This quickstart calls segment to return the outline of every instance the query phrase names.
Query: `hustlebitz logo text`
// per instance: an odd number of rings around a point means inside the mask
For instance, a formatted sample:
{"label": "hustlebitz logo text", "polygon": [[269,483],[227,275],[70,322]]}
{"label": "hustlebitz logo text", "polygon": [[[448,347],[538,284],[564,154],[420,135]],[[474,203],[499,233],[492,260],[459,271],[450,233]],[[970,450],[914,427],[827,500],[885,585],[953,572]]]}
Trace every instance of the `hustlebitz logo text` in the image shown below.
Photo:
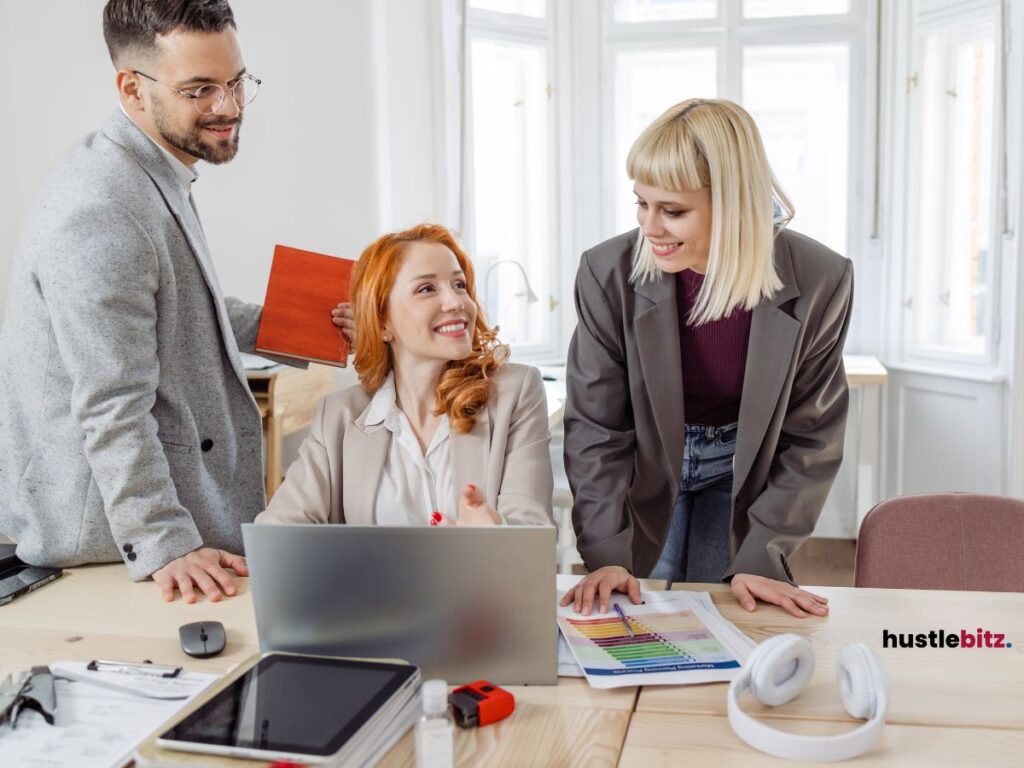
{"label": "hustlebitz logo text", "polygon": [[973,630],[962,629],[958,630],[946,630],[942,629],[919,633],[896,633],[886,629],[882,629],[882,640],[883,648],[948,648],[971,649],[1008,649],[1013,647],[1013,643],[1007,640],[1005,634],[978,627]]}

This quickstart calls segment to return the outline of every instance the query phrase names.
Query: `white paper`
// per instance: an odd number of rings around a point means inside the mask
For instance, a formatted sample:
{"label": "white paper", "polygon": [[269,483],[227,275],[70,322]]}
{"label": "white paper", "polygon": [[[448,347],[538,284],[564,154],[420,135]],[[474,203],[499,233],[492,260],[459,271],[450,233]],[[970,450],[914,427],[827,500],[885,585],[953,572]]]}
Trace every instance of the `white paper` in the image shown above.
{"label": "white paper", "polygon": [[180,673],[174,677],[165,677],[142,670],[134,670],[130,667],[116,670],[90,670],[87,663],[67,661],[50,664],[51,672],[56,676],[109,688],[143,697],[161,699],[186,699],[195,692],[196,681],[186,673]]}
{"label": "white paper", "polygon": [[[422,710],[419,689],[417,689],[394,717],[387,720],[382,730],[366,734],[362,748],[352,757],[351,764],[361,766],[372,767],[382,760],[385,756],[413,726],[419,718]],[[340,764],[329,764],[331,768],[341,768]]]}
{"label": "white paper", "polygon": [[243,366],[245,370],[260,370],[272,368],[280,364],[279,363],[257,355],[249,353],[240,353]]}
{"label": "white paper", "polygon": [[[152,698],[107,687],[59,678],[55,679],[57,708],[54,726],[48,725],[38,713],[29,711],[21,713],[15,730],[8,725],[0,726],[0,753],[3,765],[24,768],[107,768],[125,765],[130,759],[134,749],[162,724],[219,677],[211,674],[181,673],[181,681],[191,686],[187,698],[174,700]],[[61,662],[52,666],[59,667],[73,662]]]}
{"label": "white paper", "polygon": [[560,677],[584,677],[583,671],[577,662],[575,657],[572,653],[567,642],[559,628],[558,633],[557,664],[557,675]]}

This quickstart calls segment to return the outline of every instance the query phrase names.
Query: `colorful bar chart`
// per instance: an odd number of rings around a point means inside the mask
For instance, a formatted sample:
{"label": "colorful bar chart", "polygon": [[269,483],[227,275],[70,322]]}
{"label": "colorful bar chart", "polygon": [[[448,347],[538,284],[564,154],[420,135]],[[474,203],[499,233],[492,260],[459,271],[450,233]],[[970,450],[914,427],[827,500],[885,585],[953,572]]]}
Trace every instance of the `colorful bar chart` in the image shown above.
{"label": "colorful bar chart", "polygon": [[609,676],[631,674],[665,673],[693,670],[728,669],[740,667],[738,662],[692,610],[627,615],[625,622],[613,614],[591,618],[559,617],[559,623],[572,651],[587,675]]}

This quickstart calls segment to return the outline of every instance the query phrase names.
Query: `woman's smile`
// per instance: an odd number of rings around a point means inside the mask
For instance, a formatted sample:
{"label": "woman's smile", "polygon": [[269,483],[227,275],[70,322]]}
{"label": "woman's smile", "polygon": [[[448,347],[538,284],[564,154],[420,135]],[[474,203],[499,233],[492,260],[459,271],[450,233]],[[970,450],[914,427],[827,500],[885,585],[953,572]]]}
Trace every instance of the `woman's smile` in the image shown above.
{"label": "woman's smile", "polygon": [[667,258],[671,256],[681,247],[682,243],[657,243],[653,241],[650,241],[652,253],[658,258]]}
{"label": "woman's smile", "polygon": [[467,323],[462,319],[457,321],[450,321],[434,328],[434,332],[446,337],[453,338],[460,338],[466,335],[467,331]]}

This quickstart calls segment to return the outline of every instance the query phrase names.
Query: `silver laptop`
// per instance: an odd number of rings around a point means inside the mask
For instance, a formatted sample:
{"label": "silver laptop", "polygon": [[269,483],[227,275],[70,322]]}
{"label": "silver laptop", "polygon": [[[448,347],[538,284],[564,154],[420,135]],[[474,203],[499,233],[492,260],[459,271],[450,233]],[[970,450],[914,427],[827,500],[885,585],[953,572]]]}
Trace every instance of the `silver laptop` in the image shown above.
{"label": "silver laptop", "polygon": [[419,666],[424,678],[440,677],[453,684],[485,679],[498,684],[556,684],[557,640],[555,572],[556,531],[553,527],[527,526],[452,528],[328,525],[247,525],[242,526],[261,650],[358,657],[403,659]]}

